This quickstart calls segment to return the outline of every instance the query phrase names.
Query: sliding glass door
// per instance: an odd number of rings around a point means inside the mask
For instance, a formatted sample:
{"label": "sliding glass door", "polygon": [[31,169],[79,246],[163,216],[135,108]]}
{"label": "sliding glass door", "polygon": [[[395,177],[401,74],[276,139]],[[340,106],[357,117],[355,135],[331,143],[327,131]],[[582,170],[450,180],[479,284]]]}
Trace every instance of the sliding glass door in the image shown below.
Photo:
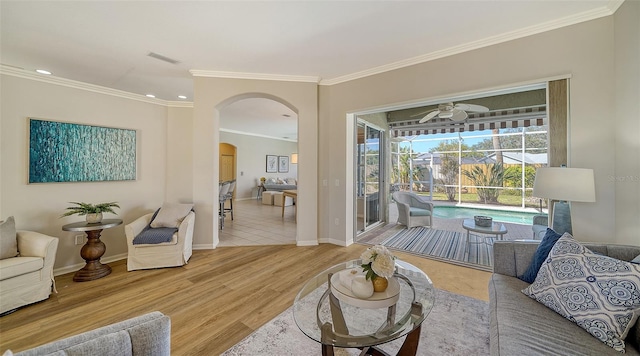
{"label": "sliding glass door", "polygon": [[383,200],[381,194],[381,190],[383,179],[383,131],[363,120],[358,120],[356,130],[356,156],[355,160],[356,164],[356,170],[355,174],[356,180],[355,198],[356,204],[356,226],[357,234],[364,232],[369,228],[380,223],[382,220],[381,215],[383,211],[382,206]]}

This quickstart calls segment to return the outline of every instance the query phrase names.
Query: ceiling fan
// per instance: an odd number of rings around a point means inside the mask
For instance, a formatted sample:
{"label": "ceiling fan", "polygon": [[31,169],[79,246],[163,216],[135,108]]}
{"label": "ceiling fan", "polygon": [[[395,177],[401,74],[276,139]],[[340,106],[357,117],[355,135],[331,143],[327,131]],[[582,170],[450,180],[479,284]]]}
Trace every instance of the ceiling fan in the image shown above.
{"label": "ceiling fan", "polygon": [[[435,117],[451,119],[453,121],[464,121],[468,116],[467,112],[487,112],[490,110],[488,108],[480,105],[472,104],[458,103],[454,105],[451,101],[447,103],[439,104],[437,109],[432,110],[427,112],[428,114],[421,119],[418,123],[423,123]],[[425,114],[425,112],[417,114],[411,116],[419,116]]]}

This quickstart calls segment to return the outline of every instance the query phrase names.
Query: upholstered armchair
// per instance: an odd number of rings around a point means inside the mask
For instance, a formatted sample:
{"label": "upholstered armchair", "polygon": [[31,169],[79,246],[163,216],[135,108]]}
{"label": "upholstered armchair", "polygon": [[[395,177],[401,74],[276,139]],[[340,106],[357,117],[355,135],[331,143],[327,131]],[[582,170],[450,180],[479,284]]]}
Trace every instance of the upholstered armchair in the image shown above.
{"label": "upholstered armchair", "polygon": [[392,198],[396,203],[398,210],[398,222],[407,226],[408,229],[416,226],[432,226],[433,204],[425,200],[416,194],[409,192],[398,191],[393,193],[392,194]]}
{"label": "upholstered armchair", "polygon": [[548,215],[545,214],[533,215],[533,223],[532,227],[533,233],[533,240],[542,240],[545,236],[548,225]]}
{"label": "upholstered armchair", "polygon": [[156,268],[181,266],[187,264],[192,254],[193,234],[195,218],[195,211],[189,211],[185,217],[176,221],[177,231],[172,234],[170,241],[157,243],[138,243],[134,244],[134,240],[140,233],[151,225],[152,220],[154,213],[146,214],[125,226],[125,233],[128,247],[127,268],[128,271],[143,269],[151,269]]}
{"label": "upholstered armchair", "polygon": [[58,238],[31,231],[14,231],[16,235],[18,256],[0,259],[0,313],[4,313],[25,305],[48,299],[52,291],[56,292],[53,270],[58,244]]}

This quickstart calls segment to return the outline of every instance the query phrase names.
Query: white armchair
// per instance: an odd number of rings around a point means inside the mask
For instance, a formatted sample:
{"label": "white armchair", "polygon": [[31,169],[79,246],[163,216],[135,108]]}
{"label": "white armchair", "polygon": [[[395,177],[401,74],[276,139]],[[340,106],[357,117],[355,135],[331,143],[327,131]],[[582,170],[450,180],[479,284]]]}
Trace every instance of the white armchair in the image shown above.
{"label": "white armchair", "polygon": [[421,197],[413,193],[400,191],[392,193],[392,198],[396,203],[398,210],[398,222],[407,226],[408,229],[416,226],[432,226],[433,204],[425,200]]}
{"label": "white armchair", "polygon": [[193,235],[195,216],[195,212],[190,211],[180,224],[177,232],[173,234],[171,241],[155,244],[133,244],[134,238],[152,221],[153,213],[146,214],[129,224],[125,225],[125,233],[127,241],[128,252],[127,263],[127,270],[130,271],[134,270],[181,266],[187,263],[192,254]]}
{"label": "white armchair", "polygon": [[53,270],[58,244],[58,238],[31,231],[16,231],[19,256],[0,260],[0,313],[4,313],[22,306],[34,303],[48,298],[52,291],[56,292]]}

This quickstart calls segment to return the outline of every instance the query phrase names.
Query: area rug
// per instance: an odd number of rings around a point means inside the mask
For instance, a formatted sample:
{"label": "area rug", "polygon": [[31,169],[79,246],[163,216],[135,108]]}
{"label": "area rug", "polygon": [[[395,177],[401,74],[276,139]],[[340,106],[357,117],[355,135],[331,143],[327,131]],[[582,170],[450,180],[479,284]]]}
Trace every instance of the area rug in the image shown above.
{"label": "area rug", "polygon": [[[436,289],[435,294],[436,298],[433,308],[422,325],[420,341],[417,355],[489,355],[489,320],[488,303],[475,299]],[[320,344],[309,338],[300,331],[293,318],[292,307],[288,309],[267,323],[222,354],[226,356],[265,355],[322,355]],[[404,337],[393,342],[378,346],[389,354],[395,354],[404,340]],[[335,348],[335,355],[359,355],[360,350]]]}
{"label": "area rug", "polygon": [[493,262],[492,239],[487,239],[471,234],[469,250],[470,251],[466,252],[466,234],[458,232],[447,231],[427,228],[428,227],[415,227],[410,229],[403,229],[394,235],[384,240],[381,244],[390,248],[430,258],[436,259],[469,267],[490,271],[492,270]]}

